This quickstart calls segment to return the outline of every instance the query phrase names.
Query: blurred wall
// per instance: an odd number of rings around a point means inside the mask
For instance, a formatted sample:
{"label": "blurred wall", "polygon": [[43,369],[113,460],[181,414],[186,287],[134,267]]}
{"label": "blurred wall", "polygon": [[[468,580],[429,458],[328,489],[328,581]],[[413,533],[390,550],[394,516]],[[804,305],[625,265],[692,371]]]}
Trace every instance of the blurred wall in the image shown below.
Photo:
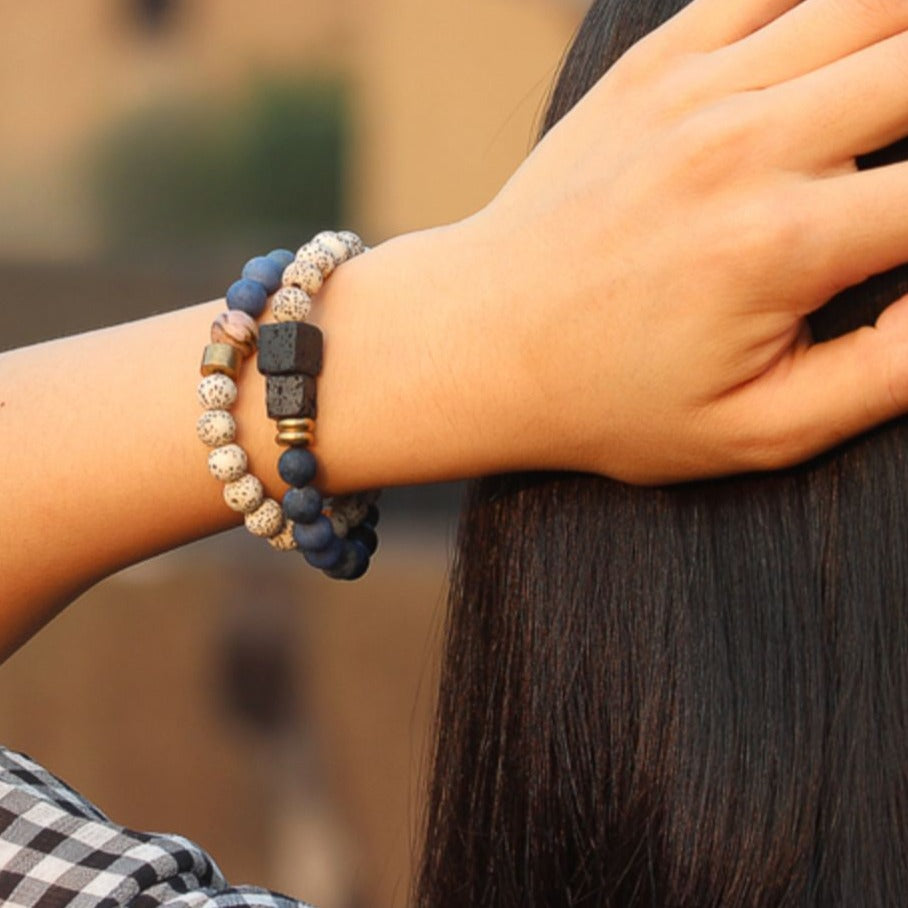
{"label": "blurred wall", "polygon": [[[334,908],[365,908],[407,904],[455,506],[452,495],[423,491],[391,497],[383,516],[381,552],[367,578],[352,586],[331,585],[235,532],[135,567],[99,585],[0,669],[0,741],[31,752],[127,825],[182,831],[211,849],[230,879],[278,888]],[[529,149],[538,114],[564,49],[586,6],[581,0],[184,0],[73,0],[27,4],[0,0],[4,30],[0,83],[0,349],[218,295],[240,264],[197,260],[175,263],[140,245],[124,258],[99,212],[96,182],[88,178],[99,138],[138,113],[176,102],[229,112],[262,80],[339,79],[349,88],[351,123],[343,201],[345,225],[362,231],[369,241],[469,215],[489,199]],[[438,502],[418,516],[413,500]],[[299,181],[320,179],[301,166]]]}
{"label": "blurred wall", "polygon": [[[320,0],[267,0],[256,4],[235,0],[88,0],[26,4],[0,0],[4,24],[4,52],[0,61],[0,255],[60,256],[96,254],[104,249],[82,177],[86,153],[99,133],[118,117],[168,98],[219,101],[241,92],[253,80],[278,74],[339,74],[354,85],[355,117],[349,219],[374,241],[399,232],[460,218],[482,207],[530,147],[534,123],[564,47],[579,19],[580,5],[562,0]],[[318,176],[299,173],[301,181]]]}

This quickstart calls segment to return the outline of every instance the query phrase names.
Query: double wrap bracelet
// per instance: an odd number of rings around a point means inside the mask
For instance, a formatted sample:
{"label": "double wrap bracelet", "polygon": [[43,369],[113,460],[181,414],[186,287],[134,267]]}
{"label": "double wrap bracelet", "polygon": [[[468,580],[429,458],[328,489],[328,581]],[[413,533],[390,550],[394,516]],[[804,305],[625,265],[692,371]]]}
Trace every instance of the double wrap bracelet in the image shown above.
{"label": "double wrap bracelet", "polygon": [[[247,529],[281,551],[300,550],[308,563],[335,579],[356,579],[364,574],[377,547],[378,491],[370,491],[324,499],[314,484],[318,465],[311,448],[314,443],[317,411],[316,380],[322,365],[323,340],[321,330],[307,322],[313,299],[336,267],[365,250],[360,238],[351,232],[322,232],[295,253],[280,249],[247,261],[240,278],[226,292],[227,311],[216,318],[211,327],[211,341],[204,349],[198,395],[203,411],[197,423],[197,435],[211,450],[207,462],[211,475],[225,483],[223,495],[228,507],[243,514]],[[238,396],[237,381],[244,361],[257,352],[258,370],[265,376],[267,413],[277,424],[276,442],[286,448],[278,460],[278,473],[290,487],[280,503],[266,496],[262,482],[248,471],[247,453],[236,442],[236,425],[231,410]],[[274,323],[257,324],[269,304]]]}

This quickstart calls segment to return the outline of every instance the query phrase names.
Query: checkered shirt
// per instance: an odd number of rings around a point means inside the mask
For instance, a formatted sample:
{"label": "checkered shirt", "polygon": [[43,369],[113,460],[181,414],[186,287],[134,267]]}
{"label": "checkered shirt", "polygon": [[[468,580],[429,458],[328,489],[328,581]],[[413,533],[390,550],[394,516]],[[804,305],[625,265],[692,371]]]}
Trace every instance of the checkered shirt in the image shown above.
{"label": "checkered shirt", "polygon": [[254,887],[230,887],[213,861],[198,845],[178,836],[136,832],[114,824],[75,791],[27,757],[0,747],[0,905],[22,908],[111,908],[128,905],[134,908],[306,908],[301,902]]}

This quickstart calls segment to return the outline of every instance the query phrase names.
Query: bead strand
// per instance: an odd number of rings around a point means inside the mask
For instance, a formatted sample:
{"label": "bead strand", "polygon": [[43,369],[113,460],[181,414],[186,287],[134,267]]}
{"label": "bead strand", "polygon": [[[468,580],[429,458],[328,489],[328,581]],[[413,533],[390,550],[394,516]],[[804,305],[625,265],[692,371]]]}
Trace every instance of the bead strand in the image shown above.
{"label": "bead strand", "polygon": [[330,578],[351,580],[363,576],[377,547],[375,528],[378,520],[377,491],[335,497],[326,502],[313,484],[317,471],[317,461],[309,449],[315,441],[316,379],[322,368],[322,336],[320,330],[306,322],[313,299],[332,272],[344,262],[365,250],[361,241],[354,233],[325,231],[300,248],[282,272],[282,285],[272,298],[272,311],[276,324],[262,326],[258,356],[258,368],[266,377],[266,403],[269,416],[277,421],[277,442],[287,448],[278,461],[278,472],[290,487],[283,497],[282,510],[294,542],[310,565],[322,569]]}
{"label": "bead strand", "polygon": [[[228,507],[244,516],[245,527],[254,535],[268,539],[278,547],[291,548],[295,546],[280,504],[266,495],[262,482],[248,471],[248,458],[244,449],[236,442],[236,424],[231,411],[239,395],[236,383],[244,361],[258,351],[259,329],[256,319],[263,313],[268,297],[280,287],[283,271],[294,258],[290,250],[274,250],[266,256],[257,257],[247,262],[240,279],[232,284],[226,294],[228,310],[217,317],[211,325],[211,341],[204,349],[201,369],[202,377],[197,393],[203,412],[197,422],[197,436],[209,448],[208,467],[212,475],[224,483],[223,497]],[[281,543],[275,541],[284,534]]]}
{"label": "bead strand", "polygon": [[[211,474],[224,483],[224,499],[229,508],[243,514],[247,529],[279,550],[299,549],[307,561],[334,579],[356,579],[366,571],[377,546],[378,492],[370,491],[324,500],[313,484],[318,466],[309,448],[315,443],[316,392],[315,381],[322,367],[322,335],[318,328],[306,322],[315,296],[331,273],[341,264],[366,249],[354,233],[324,231],[294,253],[281,249],[250,259],[226,293],[227,311],[217,317],[211,327],[211,338],[203,353],[198,398],[204,410],[197,423],[197,435],[210,450],[208,464]],[[257,352],[259,369],[266,375],[268,414],[278,423],[276,441],[287,448],[277,463],[280,475],[290,487],[280,504],[267,496],[260,480],[248,471],[248,456],[236,440],[237,426],[231,411],[238,396],[237,381],[244,361]],[[274,324],[257,325],[270,301]]]}

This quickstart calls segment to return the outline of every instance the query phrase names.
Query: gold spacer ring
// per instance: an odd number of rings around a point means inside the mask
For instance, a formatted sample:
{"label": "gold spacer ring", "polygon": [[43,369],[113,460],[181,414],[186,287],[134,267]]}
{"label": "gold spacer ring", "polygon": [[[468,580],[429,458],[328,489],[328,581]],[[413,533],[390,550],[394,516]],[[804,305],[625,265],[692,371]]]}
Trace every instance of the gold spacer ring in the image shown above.
{"label": "gold spacer ring", "polygon": [[309,432],[315,431],[315,421],[310,418],[284,418],[277,421],[276,425],[279,431],[290,430],[295,430]]}
{"label": "gold spacer ring", "polygon": [[287,430],[279,432],[274,439],[278,444],[292,446],[307,446],[313,444],[315,439],[313,433],[294,430]]}

